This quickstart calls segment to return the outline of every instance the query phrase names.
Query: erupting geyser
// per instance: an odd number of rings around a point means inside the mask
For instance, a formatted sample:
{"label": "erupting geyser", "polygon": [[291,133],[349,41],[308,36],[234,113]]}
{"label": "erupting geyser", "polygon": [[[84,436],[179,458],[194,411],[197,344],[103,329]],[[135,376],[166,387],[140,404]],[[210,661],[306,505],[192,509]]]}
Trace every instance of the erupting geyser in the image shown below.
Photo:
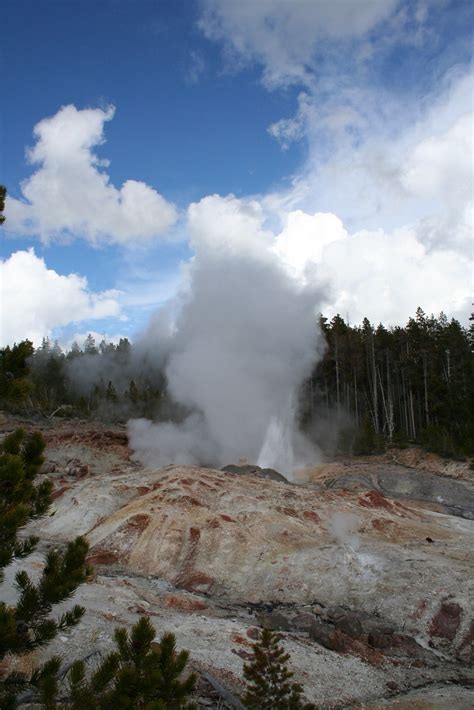
{"label": "erupting geyser", "polygon": [[[153,423],[142,419],[129,421],[130,443],[137,458],[146,464],[155,466],[175,462],[221,466],[246,457],[248,461],[279,469],[286,474],[318,457],[314,447],[296,428],[297,401],[302,382],[308,377],[324,346],[317,324],[320,296],[317,286],[292,275],[274,248],[273,235],[262,230],[262,214],[252,202],[248,207],[248,213],[229,216],[229,205],[234,198],[211,197],[190,208],[190,222],[196,255],[187,272],[188,282],[177,302],[159,312],[149,327],[144,339],[147,349],[163,359],[169,395],[190,414],[180,422]],[[210,201],[227,203],[220,224],[210,226],[205,218]]]}

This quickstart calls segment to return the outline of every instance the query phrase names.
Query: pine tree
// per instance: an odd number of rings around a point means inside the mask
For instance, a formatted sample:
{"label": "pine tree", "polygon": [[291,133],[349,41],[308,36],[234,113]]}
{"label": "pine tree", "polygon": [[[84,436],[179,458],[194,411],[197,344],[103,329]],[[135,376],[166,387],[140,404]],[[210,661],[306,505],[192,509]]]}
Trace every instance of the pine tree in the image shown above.
{"label": "pine tree", "polygon": [[4,223],[5,219],[5,217],[3,214],[4,209],[5,205],[5,200],[7,191],[5,186],[1,185],[0,186],[0,225]]}
{"label": "pine tree", "polygon": [[[50,551],[46,557],[46,563],[39,581],[35,585],[25,571],[19,571],[15,578],[17,588],[20,594],[16,606],[10,606],[0,601],[0,662],[7,654],[18,655],[25,654],[48,643],[60,631],[76,625],[84,613],[83,607],[75,606],[56,620],[50,617],[53,606],[71,597],[78,585],[84,581],[89,571],[84,561],[89,547],[83,538],[78,538],[73,542],[69,543],[65,552]],[[27,522],[44,514],[50,506],[52,485],[47,481],[35,486],[34,482],[43,461],[44,440],[38,432],[27,437],[23,430],[19,429],[4,439],[0,447],[0,581],[3,569],[16,558],[24,558],[34,550],[38,542],[38,537],[30,536],[22,541],[18,540],[18,533]],[[32,685],[47,687],[55,683],[52,674],[59,665],[58,659],[53,659],[28,677],[24,674],[0,670],[0,707],[5,710],[15,706],[15,698],[19,692]]]}
{"label": "pine tree", "polygon": [[6,437],[0,446],[0,582],[2,578],[2,570],[15,558],[25,557],[33,551],[38,541],[36,537],[31,536],[21,542],[17,540],[18,532],[28,521],[45,513],[50,503],[51,483],[47,480],[35,488],[34,479],[43,461],[44,441],[39,433],[27,437],[22,429],[18,429]]}
{"label": "pine tree", "polygon": [[98,354],[98,351],[94,337],[89,333],[84,342],[84,353],[90,355],[94,355]]}
{"label": "pine tree", "polygon": [[92,675],[90,679],[86,679],[85,665],[81,660],[74,663],[69,673],[69,703],[62,706],[74,710],[81,710],[86,707],[90,710],[101,710],[147,708],[147,710],[191,710],[197,706],[186,701],[196,685],[196,676],[192,673],[180,680],[187,664],[189,655],[187,651],[176,652],[174,635],[170,633],[164,634],[159,643],[154,642],[155,631],[148,618],[142,617],[133,627],[129,635],[124,627],[115,630],[115,640],[117,649],[106,656]]}
{"label": "pine tree", "polygon": [[0,398],[10,405],[24,402],[27,399],[33,388],[33,384],[28,377],[30,372],[29,362],[34,350],[32,342],[27,339],[11,347],[7,346],[0,350]]}
{"label": "pine tree", "polygon": [[126,395],[130,402],[135,405],[138,403],[139,399],[139,392],[136,384],[133,378],[130,382],[129,388],[128,389]]}
{"label": "pine tree", "polygon": [[268,629],[264,629],[261,633],[260,637],[253,647],[254,658],[252,662],[244,665],[244,676],[247,682],[247,687],[243,702],[246,708],[257,710],[315,710],[315,706],[311,704],[304,704],[301,698],[303,690],[299,684],[290,682],[293,674],[286,666],[289,656],[279,643],[282,636]]}
{"label": "pine tree", "polygon": [[118,396],[115,388],[112,382],[112,381],[109,380],[107,387],[106,394],[106,400],[110,403],[115,405],[118,401]]}

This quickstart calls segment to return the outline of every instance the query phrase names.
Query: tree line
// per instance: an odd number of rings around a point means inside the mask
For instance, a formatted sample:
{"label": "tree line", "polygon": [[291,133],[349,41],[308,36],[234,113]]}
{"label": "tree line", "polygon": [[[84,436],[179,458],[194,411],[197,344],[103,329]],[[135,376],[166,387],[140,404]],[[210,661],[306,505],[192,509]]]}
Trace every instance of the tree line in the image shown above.
{"label": "tree line", "polygon": [[[438,317],[428,316],[419,308],[406,325],[387,328],[382,324],[374,327],[366,317],[361,325],[351,326],[338,314],[329,320],[321,315],[319,325],[327,344],[325,355],[302,387],[300,419],[302,428],[324,449],[332,448],[333,452],[368,453],[381,451],[387,446],[415,443],[447,456],[474,455],[474,320],[468,330],[455,319],[449,320],[442,312]],[[58,344],[46,338],[37,349],[27,340],[0,350],[0,398],[5,409],[118,421],[141,416],[158,419],[178,419],[183,414],[168,397],[163,369],[147,353],[124,338],[115,344],[103,340],[98,345],[90,334],[82,346],[75,343],[65,353]]]}
{"label": "tree line", "polygon": [[338,314],[330,320],[321,316],[320,325],[328,345],[324,358],[319,362],[303,392],[303,419],[306,423],[316,416],[335,420],[339,433],[338,448],[364,454],[383,449],[386,445],[414,443],[447,456],[474,454],[474,321],[467,330],[454,318],[450,320],[442,312],[438,317],[428,316],[419,308],[406,325],[387,328],[382,324],[374,327],[366,317],[360,326],[351,326]]}
{"label": "tree line", "polygon": [[147,359],[146,355],[137,353],[127,338],[121,338],[117,345],[103,340],[98,345],[90,333],[81,348],[75,341],[68,351],[63,351],[57,342],[44,338],[41,345],[35,349],[29,339],[0,350],[0,397],[3,407],[12,411],[27,411],[60,416],[74,416],[103,419],[107,421],[125,421],[129,418],[139,416],[152,417],[157,416],[165,391],[163,373]]}

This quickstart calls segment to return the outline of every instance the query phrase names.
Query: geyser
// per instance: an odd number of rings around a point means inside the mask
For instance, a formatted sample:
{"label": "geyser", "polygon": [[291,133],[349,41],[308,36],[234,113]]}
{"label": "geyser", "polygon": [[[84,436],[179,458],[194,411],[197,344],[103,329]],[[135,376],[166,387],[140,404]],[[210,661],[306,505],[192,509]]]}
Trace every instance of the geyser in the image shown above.
{"label": "geyser", "polygon": [[196,255],[188,267],[186,287],[176,302],[161,310],[150,325],[143,341],[148,351],[164,359],[168,391],[171,397],[190,413],[182,422],[153,423],[142,419],[129,421],[130,444],[139,460],[148,465],[158,466],[173,462],[218,466],[239,461],[243,457],[252,462],[279,469],[286,474],[318,457],[315,448],[296,428],[298,397],[302,382],[307,378],[324,347],[317,320],[320,295],[317,286],[292,275],[276,252],[270,235],[261,229],[261,216],[249,211],[230,220],[223,219],[209,230],[205,218],[211,200],[222,206],[223,198],[212,197],[192,207],[190,218]]}

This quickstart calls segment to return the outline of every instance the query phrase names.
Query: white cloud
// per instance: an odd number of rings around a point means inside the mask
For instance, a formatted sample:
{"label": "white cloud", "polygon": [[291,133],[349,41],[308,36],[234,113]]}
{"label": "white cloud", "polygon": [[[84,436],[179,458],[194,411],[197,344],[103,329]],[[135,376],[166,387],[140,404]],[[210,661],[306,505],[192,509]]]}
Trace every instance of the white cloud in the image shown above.
{"label": "white cloud", "polygon": [[120,307],[118,301],[119,292],[114,290],[99,292],[91,292],[88,287],[86,278],[76,274],[62,275],[53,270],[48,269],[43,259],[36,256],[32,248],[27,251],[17,251],[0,264],[1,271],[0,294],[0,342],[2,346],[28,338],[38,345],[44,336],[50,336],[55,328],[76,322],[120,316]]}
{"label": "white cloud", "polygon": [[402,185],[411,193],[416,196],[428,196],[437,198],[441,195],[450,200],[469,199],[472,194],[472,176],[473,132],[472,117],[468,114],[464,114],[455,120],[451,126],[445,131],[424,137],[414,148],[405,165],[401,177]]}
{"label": "white cloud", "polygon": [[341,221],[336,215],[329,213],[318,213],[313,215],[297,210],[288,214],[285,227],[275,240],[274,251],[294,274],[302,278],[309,264],[317,264],[321,262],[325,248],[331,243],[346,239],[348,235]]}
{"label": "white cloud", "polygon": [[[445,44],[436,18],[438,8],[421,0],[411,3],[388,0],[339,0],[333,3],[322,0],[265,0],[230,3],[225,0],[204,0],[200,26],[207,37],[221,43],[242,62],[257,62],[263,66],[263,79],[269,89],[299,81],[306,87],[299,95],[295,115],[272,122],[267,131],[286,149],[292,141],[306,138],[308,159],[293,177],[290,189],[267,195],[261,200],[267,209],[279,212],[283,222],[289,212],[299,209],[309,213],[324,212],[336,214],[352,233],[381,228],[390,233],[403,226],[417,224],[417,234],[428,249],[448,246],[460,252],[469,248],[472,231],[473,160],[472,99],[474,88],[472,68],[452,60],[449,69],[443,55]],[[401,84],[392,90],[382,81],[377,61],[408,44],[419,53],[420,64],[436,51],[441,69],[431,87],[427,82],[412,93],[411,76],[399,77]]]}
{"label": "white cloud", "polygon": [[220,252],[226,256],[234,254],[238,255],[243,253],[261,255],[271,245],[272,235],[269,231],[264,230],[263,225],[265,217],[262,206],[257,200],[241,200],[232,195],[224,197],[217,195],[212,195],[204,198],[198,203],[191,204],[188,209],[188,222],[191,238],[191,243],[198,253],[202,251],[214,252],[217,256]]}
{"label": "white cloud", "polygon": [[449,315],[465,320],[469,311],[471,290],[470,283],[472,273],[469,255],[457,253],[448,247],[428,252],[415,229],[406,227],[387,233],[382,230],[364,230],[350,235],[336,216],[331,214],[308,214],[298,211],[289,214],[287,224],[276,240],[276,251],[294,275],[301,279],[325,278],[328,285],[324,306],[325,314],[331,316],[338,312],[344,317],[348,314],[352,322],[360,322],[365,316],[374,321],[393,325],[406,322],[419,306],[437,315],[442,309]]}
{"label": "white cloud", "polygon": [[176,207],[144,182],[127,179],[119,190],[111,182],[105,169],[109,163],[98,159],[93,149],[104,142],[104,124],[113,118],[114,108],[77,110],[72,104],[60,109],[54,116],[42,120],[33,128],[37,143],[28,153],[29,162],[40,167],[21,185],[23,200],[7,198],[5,227],[9,232],[40,237],[43,242],[80,237],[93,244],[104,243],[125,243],[138,240],[148,240],[165,232],[177,219]]}
{"label": "white cloud", "polygon": [[327,315],[348,314],[352,322],[361,322],[364,317],[394,325],[405,323],[418,306],[437,314],[443,309],[448,315],[464,320],[469,312],[471,267],[468,253],[455,252],[449,245],[429,251],[424,243],[424,223],[387,231],[380,229],[349,231],[337,215],[330,213],[308,213],[301,210],[288,211],[283,217],[283,229],[270,231],[265,226],[272,213],[263,201],[237,199],[232,195],[225,197],[214,195],[190,206],[188,213],[189,225],[198,259],[217,258],[256,258],[260,263],[279,264],[302,285],[324,285],[323,300],[318,304]]}
{"label": "white cloud", "polygon": [[[474,193],[472,107],[474,72],[462,62],[436,74],[436,82],[412,92],[410,77],[394,92],[382,82],[373,82],[377,60],[403,42],[420,52],[420,62],[424,61],[423,43],[433,41],[439,54],[442,40],[430,19],[434,9],[423,2],[333,2],[278,0],[232,3],[221,0],[206,0],[200,27],[209,38],[221,42],[234,59],[263,65],[263,81],[269,89],[294,83],[304,84],[294,115],[274,122],[267,131],[286,149],[293,140],[307,140],[307,158],[287,188],[252,199],[216,198],[195,207],[203,227],[199,233],[216,233],[212,241],[219,244],[219,226],[231,220],[232,245],[254,250],[253,244],[267,244],[297,278],[324,280],[328,285],[326,313],[349,313],[352,322],[367,317],[402,324],[420,304],[428,312],[445,311],[464,320],[469,311],[472,270],[473,198]],[[242,211],[252,204],[255,220],[248,225]],[[269,236],[268,224],[274,225]]]}
{"label": "white cloud", "polygon": [[335,1],[321,0],[241,0],[235,3],[224,0],[203,0],[203,11],[199,24],[200,28],[209,39],[223,41],[231,54],[242,63],[256,61],[262,63],[264,70],[263,79],[266,85],[270,87],[296,82],[306,83],[310,80],[315,51],[323,38],[339,39],[361,38],[381,21],[389,17],[397,5],[399,0],[342,0]]}
{"label": "white cloud", "polygon": [[458,69],[448,74],[431,94],[426,94],[423,101],[411,106],[401,105],[394,98],[364,90],[343,90],[322,106],[318,105],[317,97],[305,96],[296,117],[303,126],[308,142],[308,158],[287,189],[266,195],[261,199],[266,209],[279,212],[284,221],[288,212],[300,209],[311,214],[322,211],[337,215],[351,233],[382,228],[388,234],[409,224],[416,229],[417,237],[428,250],[449,248],[463,255],[470,252],[473,229],[472,212],[474,189],[473,161],[472,94],[474,87],[474,72]]}

